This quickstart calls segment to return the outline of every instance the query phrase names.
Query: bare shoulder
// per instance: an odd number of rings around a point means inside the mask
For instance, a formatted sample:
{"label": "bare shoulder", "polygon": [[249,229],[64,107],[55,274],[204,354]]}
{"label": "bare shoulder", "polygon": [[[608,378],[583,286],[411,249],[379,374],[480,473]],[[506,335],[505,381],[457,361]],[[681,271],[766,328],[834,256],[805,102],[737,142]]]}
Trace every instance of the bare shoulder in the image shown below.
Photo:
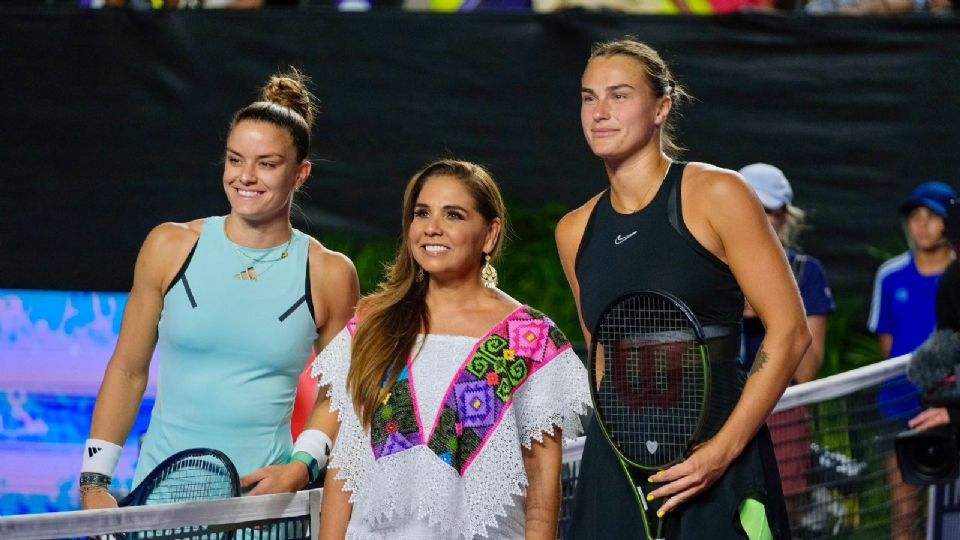
{"label": "bare shoulder", "polygon": [[580,244],[591,214],[603,193],[603,191],[591,198],[584,204],[566,214],[558,221],[555,232],[555,238],[561,258],[573,256]]}
{"label": "bare shoulder", "polygon": [[138,271],[148,281],[159,285],[164,289],[170,282],[198,240],[202,226],[202,219],[193,222],[183,223],[166,222],[156,226],[148,234],[141,248],[137,263]]}
{"label": "bare shoulder", "polygon": [[354,309],[359,298],[359,281],[355,267],[350,259],[341,253],[328,249],[311,236],[309,240],[309,268],[313,302],[315,309],[315,321],[320,333],[317,344],[322,349],[340,331],[354,313]]}
{"label": "bare shoulder", "polygon": [[[746,183],[740,174],[735,171],[700,162],[692,162],[687,164],[683,177],[685,198],[689,197],[689,201],[696,203],[703,202],[715,207],[721,207],[725,204],[735,203],[748,204],[757,199],[752,190]],[[720,201],[724,204],[716,204]]]}
{"label": "bare shoulder", "polygon": [[310,237],[309,255],[311,280],[316,284],[322,283],[326,286],[334,286],[357,280],[357,274],[354,264],[347,256],[339,252],[328,249],[317,240]]}
{"label": "bare shoulder", "polygon": [[582,205],[564,215],[558,222],[557,227],[557,236],[571,234],[582,234],[592,212],[603,193],[601,192],[591,198]]}
{"label": "bare shoulder", "polygon": [[166,222],[154,227],[147,236],[141,250],[141,255],[152,258],[153,256],[166,261],[178,261],[187,255],[199,239],[202,220],[197,226],[197,222],[180,223]]}
{"label": "bare shoulder", "polygon": [[162,223],[153,228],[148,235],[145,243],[158,244],[162,247],[167,248],[175,248],[182,245],[187,245],[192,246],[198,240],[202,226],[202,220],[190,221],[192,222],[182,223],[168,222]]}

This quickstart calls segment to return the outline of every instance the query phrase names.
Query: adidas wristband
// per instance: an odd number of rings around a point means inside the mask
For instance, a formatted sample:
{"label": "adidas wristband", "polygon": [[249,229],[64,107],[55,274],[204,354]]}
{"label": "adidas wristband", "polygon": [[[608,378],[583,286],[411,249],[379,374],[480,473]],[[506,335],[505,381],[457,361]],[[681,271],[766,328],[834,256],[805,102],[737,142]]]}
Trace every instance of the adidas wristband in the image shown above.
{"label": "adidas wristband", "polygon": [[320,472],[326,465],[328,460],[328,456],[333,444],[331,439],[322,431],[315,429],[309,429],[303,431],[298,438],[293,448],[291,460],[301,461],[305,464],[310,472],[310,481],[315,481]]}
{"label": "adidas wristband", "polygon": [[88,439],[85,445],[81,473],[94,473],[111,477],[113,476],[118,464],[122,451],[122,447],[108,441],[97,439]]}

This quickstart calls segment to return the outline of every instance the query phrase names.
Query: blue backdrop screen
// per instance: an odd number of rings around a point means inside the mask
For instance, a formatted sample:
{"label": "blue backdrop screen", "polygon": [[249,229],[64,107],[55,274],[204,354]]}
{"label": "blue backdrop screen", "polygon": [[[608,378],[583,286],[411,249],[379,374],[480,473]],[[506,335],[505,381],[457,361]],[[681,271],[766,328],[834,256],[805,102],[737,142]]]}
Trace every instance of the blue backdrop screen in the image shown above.
{"label": "blue backdrop screen", "polygon": [[[77,483],[84,442],[88,436],[95,398],[107,364],[115,346],[127,297],[125,293],[19,290],[0,289],[0,516],[79,509]],[[134,427],[125,446],[112,488],[119,496],[129,490],[137,455],[139,439],[147,427],[156,391],[156,362],[152,362],[150,381]]]}

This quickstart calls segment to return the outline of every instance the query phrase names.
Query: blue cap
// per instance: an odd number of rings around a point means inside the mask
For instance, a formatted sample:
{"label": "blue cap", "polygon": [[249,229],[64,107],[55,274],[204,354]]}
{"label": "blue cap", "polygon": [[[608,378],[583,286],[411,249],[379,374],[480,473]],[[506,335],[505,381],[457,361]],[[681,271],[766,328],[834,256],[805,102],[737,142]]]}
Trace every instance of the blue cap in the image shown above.
{"label": "blue cap", "polygon": [[908,200],[903,203],[900,207],[901,213],[908,214],[914,209],[920,206],[928,208],[938,215],[942,217],[946,216],[947,210],[953,199],[957,198],[957,192],[950,186],[942,182],[930,181],[921,184],[914,189]]}

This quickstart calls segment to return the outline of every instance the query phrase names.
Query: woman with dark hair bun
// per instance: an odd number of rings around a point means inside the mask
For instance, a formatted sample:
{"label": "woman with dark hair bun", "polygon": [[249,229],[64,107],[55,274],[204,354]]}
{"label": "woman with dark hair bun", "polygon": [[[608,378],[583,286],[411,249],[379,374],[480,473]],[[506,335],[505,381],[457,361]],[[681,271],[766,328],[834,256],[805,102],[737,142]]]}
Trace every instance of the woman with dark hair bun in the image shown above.
{"label": "woman with dark hair bun", "polygon": [[81,473],[81,499],[84,509],[117,506],[107,489],[141,402],[155,348],[161,361],[157,399],[143,443],[134,481],[137,485],[159,462],[182,449],[205,447],[221,450],[234,462],[250,494],[296,491],[317,479],[336,430],[336,421],[320,398],[296,444],[292,441],[290,423],[298,379],[314,347],[321,350],[343,327],[353,312],[359,288],[356,272],[350,260],[292,227],[290,217],[293,197],[310,175],[309,149],[315,106],[304,76],[295,70],[269,78],[259,100],[238,111],[230,124],[224,156],[222,185],[231,208],[229,214],[181,223],[163,223],[150,232],[140,250],[118,343],[107,368],[97,400]]}

